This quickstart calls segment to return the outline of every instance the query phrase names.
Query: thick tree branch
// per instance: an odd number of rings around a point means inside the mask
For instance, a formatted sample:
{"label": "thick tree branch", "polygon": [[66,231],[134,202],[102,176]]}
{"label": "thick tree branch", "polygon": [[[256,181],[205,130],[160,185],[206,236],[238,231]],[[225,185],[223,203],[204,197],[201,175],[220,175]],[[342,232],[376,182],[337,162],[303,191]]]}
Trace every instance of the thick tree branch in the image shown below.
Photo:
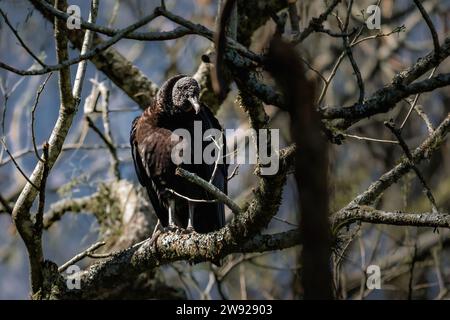
{"label": "thick tree branch", "polygon": [[356,206],[356,207],[340,210],[332,216],[331,221],[336,232],[341,227],[350,223],[357,222],[357,221],[375,224],[381,224],[401,226],[432,227],[430,228],[450,228],[450,215],[442,213],[415,213],[393,212],[389,212],[378,210],[368,206]]}
{"label": "thick tree branch", "polygon": [[[34,226],[31,220],[30,210],[38,191],[28,182],[20,194],[15,204],[12,216],[17,229],[19,233],[24,241],[28,251],[31,270],[32,294],[37,293],[41,288],[43,279],[42,272],[43,254],[42,249],[41,238],[37,234]],[[59,75],[59,82],[60,98],[61,102],[59,115],[49,140],[48,156],[45,162],[38,161],[32,174],[29,180],[35,185],[40,186],[44,171],[49,172],[59,155],[76,111],[76,105],[74,97],[72,96],[70,72],[69,66],[60,70]],[[68,60],[67,39],[65,31],[65,24],[55,20],[55,28],[56,50],[58,62]],[[55,4],[57,5],[66,4],[61,0]]]}
{"label": "thick tree branch", "polygon": [[379,90],[364,102],[362,103],[357,103],[348,107],[327,107],[322,109],[321,113],[324,119],[343,119],[355,121],[381,113],[385,113],[394,107],[399,102],[411,95],[420,93],[433,91],[433,90],[450,85],[450,73],[445,74],[440,74],[432,78],[413,83],[409,85],[401,86],[397,86],[391,85]]}

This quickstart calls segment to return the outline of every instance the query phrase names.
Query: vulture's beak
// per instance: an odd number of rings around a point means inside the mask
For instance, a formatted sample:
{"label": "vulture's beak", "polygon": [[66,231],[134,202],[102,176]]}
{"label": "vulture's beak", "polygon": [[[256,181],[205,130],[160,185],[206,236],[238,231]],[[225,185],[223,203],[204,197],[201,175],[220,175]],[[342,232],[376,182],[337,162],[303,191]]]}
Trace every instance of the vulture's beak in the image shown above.
{"label": "vulture's beak", "polygon": [[188,99],[190,100],[189,101],[192,105],[194,109],[196,114],[198,114],[200,111],[200,105],[197,98],[196,97],[192,97]]}

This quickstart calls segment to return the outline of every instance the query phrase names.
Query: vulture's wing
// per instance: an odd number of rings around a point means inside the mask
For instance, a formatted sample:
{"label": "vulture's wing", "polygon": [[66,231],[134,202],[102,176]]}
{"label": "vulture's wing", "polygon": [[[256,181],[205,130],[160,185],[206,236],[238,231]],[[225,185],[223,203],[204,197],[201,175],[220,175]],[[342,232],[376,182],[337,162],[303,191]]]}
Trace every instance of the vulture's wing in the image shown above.
{"label": "vulture's wing", "polygon": [[169,172],[174,172],[174,166],[170,157],[173,143],[171,140],[171,131],[161,128],[153,128],[145,125],[137,131],[137,122],[139,118],[133,121],[130,139],[132,155],[135,168],[139,181],[146,189],[155,212],[164,227],[168,222],[168,213],[161,199],[160,195],[164,190],[167,183],[167,179],[170,175]]}

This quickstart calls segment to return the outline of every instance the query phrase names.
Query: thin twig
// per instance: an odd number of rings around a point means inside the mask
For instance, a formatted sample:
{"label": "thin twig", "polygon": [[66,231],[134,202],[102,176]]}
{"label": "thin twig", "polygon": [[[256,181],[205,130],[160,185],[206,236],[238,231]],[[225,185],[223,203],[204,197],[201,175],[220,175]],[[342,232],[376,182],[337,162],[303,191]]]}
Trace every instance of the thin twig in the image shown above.
{"label": "thin twig", "polygon": [[[401,125],[400,126],[400,130],[402,130],[410,116],[410,115],[415,108],[421,94],[422,93],[417,93],[412,103],[410,104],[410,108]],[[430,74],[431,75],[427,78],[430,79],[434,76],[434,74],[437,69],[437,67],[435,67]]]}
{"label": "thin twig", "polygon": [[298,227],[300,226],[297,224],[295,224],[284,219],[280,218],[276,216],[274,216],[273,219],[283,223],[287,224],[291,226],[299,228]]}
{"label": "thin twig", "polygon": [[218,201],[216,200],[197,199],[194,199],[181,194],[172,189],[167,188],[164,190],[166,190],[171,193],[179,197],[189,201],[191,202],[204,203],[215,203]]}
{"label": "thin twig", "polygon": [[426,126],[429,134],[431,135],[433,133],[434,129],[433,125],[430,119],[427,114],[423,110],[421,105],[416,105],[415,109],[414,109],[418,115],[422,118],[425,123]]}
{"label": "thin twig", "polygon": [[3,17],[6,23],[11,30],[14,34],[17,39],[20,43],[23,48],[38,62],[41,66],[45,68],[46,67],[45,63],[42,62],[37,55],[35,55],[31,49],[26,45],[20,36],[17,31],[11,24],[5,13],[0,8],[0,13]]}
{"label": "thin twig", "polygon": [[434,51],[435,55],[438,55],[440,51],[440,47],[438,35],[434,25],[430,17],[423,6],[419,0],[414,0],[415,5],[416,5],[423,17],[427,25],[430,30],[432,36],[434,48]]}
{"label": "thin twig", "polygon": [[[77,143],[74,144],[66,144],[62,147],[61,151],[72,151],[80,149],[82,150],[93,151],[101,151],[108,148],[106,146],[98,144],[88,145],[81,145],[81,146]],[[21,150],[15,153],[13,156],[16,159],[22,158],[22,157],[35,152],[31,149],[24,149],[26,150]],[[129,144],[121,144],[113,146],[117,149],[122,149],[126,150],[131,148]],[[0,167],[4,166],[12,161],[9,157],[4,160],[5,161],[0,162]],[[38,151],[43,149],[41,148],[43,147],[38,147]]]}
{"label": "thin twig", "polygon": [[[353,55],[349,42],[349,35],[343,37],[343,42],[346,54],[349,60],[354,71],[355,76],[356,76],[359,89],[359,97],[358,102],[361,103],[364,101],[365,92],[365,88],[361,73]],[[340,25],[342,33],[346,33],[348,29],[351,12],[353,5],[353,0],[350,0],[348,6],[346,19],[344,25]]]}
{"label": "thin twig", "polygon": [[176,170],[176,174],[199,186],[211,194],[216,197],[216,199],[225,204],[231,209],[233,213],[238,214],[242,213],[242,209],[230,198],[216,187],[203,179],[199,177],[195,174],[187,171],[179,167]]}
{"label": "thin twig", "polygon": [[78,254],[62,265],[58,268],[58,272],[62,273],[63,272],[70,266],[86,257],[87,256],[91,254],[97,249],[106,244],[106,242],[102,241],[101,241],[94,244],[84,251]]}
{"label": "thin twig", "polygon": [[37,92],[34,104],[32,108],[31,115],[31,131],[33,147],[36,157],[39,161],[43,161],[39,155],[36,143],[35,130],[35,126],[34,128],[35,122],[35,114],[39,101],[40,96],[46,85],[53,73],[50,73],[46,78],[39,88]]}
{"label": "thin twig", "polygon": [[228,182],[229,181],[233,178],[239,174],[239,164],[237,164],[234,168],[230,175],[227,178]]}
{"label": "thin twig", "polygon": [[[120,163],[117,155],[117,151],[114,145],[114,141],[112,135],[110,127],[109,112],[109,90],[103,82],[99,83],[94,80],[92,82],[97,86],[101,95],[102,101],[101,108],[105,139],[107,139],[112,147],[114,151],[113,153],[110,148],[111,158],[111,168],[114,175],[117,180],[121,179],[120,169],[119,167]],[[95,105],[94,108],[95,111]]]}
{"label": "thin twig", "polygon": [[26,180],[31,185],[37,190],[39,190],[39,188],[32,182],[21,168],[12,155],[7,147],[6,143],[3,137],[0,140],[5,150],[9,156],[11,160],[14,164],[18,170]]}
{"label": "thin twig", "polygon": [[[219,146],[219,144],[211,135],[211,138],[218,149],[219,150],[213,171],[209,180],[209,183],[213,183],[214,180],[218,169],[219,163],[221,162],[221,158],[223,162],[223,151],[224,145],[223,141]],[[223,140],[223,136],[222,134],[220,139]]]}
{"label": "thin twig", "polygon": [[89,127],[98,135],[105,144],[110,153],[114,163],[118,164],[113,166],[114,170],[114,173],[116,177],[120,177],[120,173],[118,167],[119,159],[117,155],[117,151],[115,147],[111,142],[101,131],[94,123],[90,116],[86,116],[85,118],[88,123]]}
{"label": "thin twig", "polygon": [[345,137],[353,138],[359,140],[369,141],[376,142],[394,144],[399,144],[399,142],[398,141],[390,140],[379,139],[367,137],[365,137],[349,134],[343,133],[342,135]]}

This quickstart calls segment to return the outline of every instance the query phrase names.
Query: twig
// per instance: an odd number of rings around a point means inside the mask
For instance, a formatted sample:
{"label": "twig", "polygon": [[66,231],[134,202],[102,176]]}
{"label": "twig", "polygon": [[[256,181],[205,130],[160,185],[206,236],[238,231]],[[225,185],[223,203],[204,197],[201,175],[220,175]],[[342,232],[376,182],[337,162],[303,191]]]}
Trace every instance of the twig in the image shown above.
{"label": "twig", "polygon": [[89,253],[88,252],[87,257],[97,259],[102,259],[110,257],[116,253],[117,252],[112,252],[108,253],[102,253],[98,254],[94,253]]}
{"label": "twig", "polygon": [[239,164],[237,164],[234,168],[230,175],[227,178],[228,182],[229,181],[233,178],[239,174]]}
{"label": "twig", "polygon": [[[218,152],[217,159],[216,159],[213,171],[209,180],[209,183],[212,184],[215,178],[218,168],[220,161],[221,163],[221,157],[223,161],[223,157],[224,159],[223,152],[224,145],[223,141],[219,146],[219,144],[211,135],[211,138],[218,149],[219,150]],[[223,140],[223,136],[222,134],[220,139]]]}
{"label": "twig", "polygon": [[46,66],[32,51],[24,42],[20,36],[17,31],[11,24],[7,16],[3,11],[4,10],[0,9],[0,13],[4,19],[6,23],[11,30],[14,34],[17,39],[20,43],[23,48],[38,62],[41,66],[45,68]]}
{"label": "twig", "polygon": [[113,164],[114,173],[116,177],[120,177],[120,172],[118,166],[119,160],[117,155],[117,151],[115,147],[111,142],[101,131],[94,123],[90,116],[86,116],[85,118],[88,123],[89,127],[98,135],[105,144],[107,147],[110,153],[113,160],[114,166]]}
{"label": "twig", "polygon": [[[94,151],[102,151],[103,149],[107,149],[107,146],[102,145],[98,144],[86,145],[81,145],[81,146],[77,143],[73,144],[66,144],[62,147],[61,151],[71,151],[81,149],[81,150]],[[12,155],[16,159],[17,159],[21,158],[31,153],[34,153],[34,150],[30,149],[24,149],[26,150],[21,150]],[[125,150],[130,149],[130,145],[128,144],[120,144],[115,146],[116,149],[123,149]],[[4,166],[12,161],[9,157],[4,160],[5,161],[0,162],[0,167]],[[38,147],[38,151],[43,149],[41,148],[43,147]]]}
{"label": "twig", "polygon": [[432,36],[434,47],[434,54],[437,55],[440,53],[440,46],[437,32],[433,23],[430,17],[423,6],[419,0],[414,0],[415,5],[416,5],[423,17],[430,30]]}
{"label": "twig", "polygon": [[[337,72],[340,65],[344,59],[344,58],[346,54],[346,50],[344,50],[340,55],[337,60],[332,69],[329,76],[328,77],[325,81],[325,83],[317,100],[317,104],[320,105],[324,99],[332,79],[333,79]],[[348,47],[352,48],[361,34],[363,30],[363,28],[361,27]]]}
{"label": "twig", "polygon": [[63,272],[70,266],[81,260],[87,256],[91,254],[97,249],[106,244],[106,242],[102,241],[101,241],[94,244],[84,251],[78,254],[62,265],[58,268],[58,272],[62,273]]}
{"label": "twig", "polygon": [[[108,140],[110,145],[113,148],[107,147],[110,151],[111,155],[111,168],[114,175],[117,180],[120,180],[121,177],[119,165],[120,165],[119,160],[117,155],[117,151],[115,147],[114,142],[110,128],[109,112],[109,90],[103,82],[99,83],[95,80],[93,80],[94,85],[97,87],[101,95],[102,101],[101,108],[103,125],[104,129],[104,137]],[[95,111],[95,104],[93,108]],[[97,101],[94,102],[96,105]]]}
{"label": "twig", "polygon": [[[346,53],[349,60],[354,71],[355,76],[356,76],[359,89],[359,97],[358,102],[361,103],[364,101],[365,91],[364,83],[362,77],[360,70],[356,62],[349,44],[349,35],[343,37],[343,42]],[[341,29],[342,33],[347,32],[352,8],[353,6],[353,0],[350,0],[348,6],[346,19],[344,25],[341,25]]]}
{"label": "twig", "polygon": [[349,134],[343,133],[342,135],[346,137],[353,138],[359,140],[369,141],[376,142],[394,144],[399,144],[399,142],[398,141],[390,140],[379,139],[367,137],[365,137]]}
{"label": "twig", "polygon": [[[410,115],[415,108],[420,96],[420,93],[417,93],[412,103],[410,104],[410,108],[401,125],[400,126],[400,130],[402,130],[406,123]],[[437,67],[435,67],[430,74],[431,75],[427,78],[430,79],[434,76],[434,74],[437,69]],[[426,122],[427,124],[427,121]],[[428,127],[428,124],[427,125]]]}
{"label": "twig", "polygon": [[433,124],[428,116],[423,110],[421,105],[416,105],[415,110],[418,115],[422,118],[425,123],[429,134],[432,134],[434,130]]}
{"label": "twig", "polygon": [[378,33],[374,35],[365,37],[353,42],[351,47],[356,46],[361,43],[366,41],[376,39],[382,37],[387,37],[395,33],[398,33],[403,31],[406,29],[404,25],[400,26],[402,27],[395,28],[390,31],[391,32],[385,33]]}
{"label": "twig", "polygon": [[4,149],[7,153],[17,169],[30,185],[32,185],[36,190],[40,190],[39,189],[28,177],[21,168],[19,164],[16,161],[13,156],[8,149],[5,141],[4,138],[1,138],[0,140],[4,148]]}
{"label": "twig", "polygon": [[40,96],[46,85],[53,73],[50,73],[46,78],[39,88],[37,92],[34,104],[32,108],[31,115],[31,131],[33,147],[35,155],[38,160],[39,161],[43,161],[39,155],[36,143],[35,130],[34,126],[35,122],[35,114],[39,101]]}
{"label": "twig", "polygon": [[187,171],[179,167],[176,170],[176,174],[199,186],[214,196],[218,200],[225,204],[231,209],[234,214],[238,214],[242,213],[242,209],[230,198],[221,191],[218,188],[199,177],[195,174]]}
{"label": "twig", "polygon": [[294,227],[297,227],[298,229],[299,225],[297,224],[295,224],[284,219],[280,218],[276,216],[274,216],[273,219],[284,223]]}
{"label": "twig", "polygon": [[164,190],[166,190],[171,193],[179,197],[189,201],[191,202],[204,203],[215,203],[218,201],[216,200],[197,199],[194,199],[183,195],[179,193],[172,189],[167,188]]}

